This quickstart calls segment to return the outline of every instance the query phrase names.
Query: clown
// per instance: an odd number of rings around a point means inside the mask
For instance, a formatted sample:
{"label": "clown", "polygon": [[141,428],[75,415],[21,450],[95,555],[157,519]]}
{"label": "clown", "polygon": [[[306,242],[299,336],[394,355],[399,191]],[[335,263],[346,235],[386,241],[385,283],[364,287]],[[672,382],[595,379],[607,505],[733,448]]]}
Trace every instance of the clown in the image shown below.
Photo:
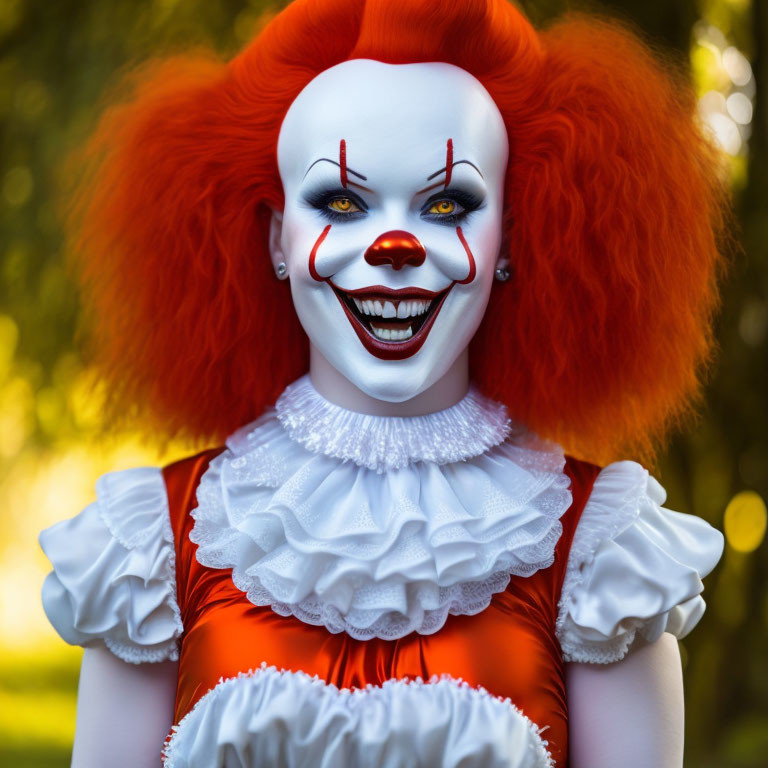
{"label": "clown", "polygon": [[654,442],[687,411],[709,351],[722,206],[716,176],[718,158],[692,118],[692,99],[628,32],[608,24],[571,19],[540,35],[504,0],[476,0],[437,8],[420,0],[369,0],[349,6],[324,0],[296,0],[229,64],[189,56],[142,70],[132,99],[109,110],[93,141],[95,168],[83,185],[77,221],[85,300],[95,320],[94,348],[111,384],[113,417],[129,414],[160,434],[191,436],[211,447],[171,465],[110,472],[97,481],[97,500],[76,517],[43,531],[40,542],[55,567],[42,587],[45,612],[65,640],[85,646],[73,765],[165,766],[334,766],[679,767],[682,763],[682,682],[677,644],[703,616],[702,581],[722,555],[723,536],[699,518],[664,509],[665,490],[627,452],[650,456]]}

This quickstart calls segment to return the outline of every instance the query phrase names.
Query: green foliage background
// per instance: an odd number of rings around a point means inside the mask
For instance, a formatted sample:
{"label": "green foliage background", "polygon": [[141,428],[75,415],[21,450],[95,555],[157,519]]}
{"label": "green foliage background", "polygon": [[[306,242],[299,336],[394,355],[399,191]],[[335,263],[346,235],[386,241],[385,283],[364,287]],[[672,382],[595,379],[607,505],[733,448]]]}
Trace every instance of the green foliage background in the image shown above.
{"label": "green foliage background", "polygon": [[[269,13],[285,3],[233,0],[0,0],[0,115],[3,138],[0,171],[0,481],[7,534],[0,543],[0,624],[0,763],[17,766],[68,766],[79,655],[52,637],[36,600],[46,565],[33,540],[38,530],[87,504],[96,474],[152,457],[127,435],[120,446],[93,443],[99,407],[85,395],[88,374],[72,341],[78,324],[78,300],[73,281],[63,268],[62,233],[57,211],[67,172],[62,161],[94,125],[105,90],[121,70],[149,57],[203,44],[229,55],[241,46]],[[743,253],[736,259],[726,290],[718,330],[721,352],[707,392],[707,407],[695,429],[674,440],[662,458],[660,478],[669,491],[669,507],[702,516],[722,528],[724,510],[735,493],[748,489],[768,499],[768,445],[766,337],[768,333],[768,212],[768,120],[764,84],[768,82],[768,5],[760,0],[607,0],[601,4],[582,2],[576,7],[616,15],[634,23],[647,39],[687,66],[695,24],[702,19],[715,26],[751,60],[757,85],[749,151],[734,160],[734,196]],[[705,585],[709,609],[697,630],[682,643],[686,679],[688,768],[755,768],[768,764],[768,611],[766,543],[743,553],[729,544],[724,560]],[[524,0],[521,4],[536,23],[544,23],[576,4],[558,0]]]}

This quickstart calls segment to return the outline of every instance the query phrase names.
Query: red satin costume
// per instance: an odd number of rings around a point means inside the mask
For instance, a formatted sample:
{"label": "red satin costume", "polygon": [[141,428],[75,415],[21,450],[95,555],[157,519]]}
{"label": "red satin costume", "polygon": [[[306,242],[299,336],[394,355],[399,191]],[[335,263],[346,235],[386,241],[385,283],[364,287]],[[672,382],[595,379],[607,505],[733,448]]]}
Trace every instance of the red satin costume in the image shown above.
{"label": "red satin costume", "polygon": [[488,608],[474,616],[449,616],[443,628],[431,635],[412,634],[397,640],[356,640],[343,633],[331,635],[325,627],[306,624],[293,617],[278,616],[269,606],[254,606],[232,581],[231,571],[200,566],[195,557],[196,545],[189,541],[198,484],[209,463],[223,448],[213,448],[163,468],[176,547],[176,572],[178,601],[185,630],[180,643],[179,673],[174,718],[178,723],[202,697],[222,679],[256,668],[262,663],[314,675],[341,688],[376,686],[391,678],[411,678],[447,674],[510,700],[543,729],[550,753],[559,766],[566,766],[568,716],[562,653],[555,632],[558,603],[573,535],[600,468],[568,457],[564,471],[571,480],[572,504],[562,518],[563,532],[556,546],[554,564],[528,577],[513,576],[507,590],[494,596]]}

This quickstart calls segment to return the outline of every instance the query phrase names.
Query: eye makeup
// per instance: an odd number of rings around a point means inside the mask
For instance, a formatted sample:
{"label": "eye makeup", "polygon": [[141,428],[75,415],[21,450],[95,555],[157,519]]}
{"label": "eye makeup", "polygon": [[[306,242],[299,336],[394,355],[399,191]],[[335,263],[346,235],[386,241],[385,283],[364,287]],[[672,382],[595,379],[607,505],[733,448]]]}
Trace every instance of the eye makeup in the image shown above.
{"label": "eye makeup", "polygon": [[[303,200],[308,206],[316,210],[325,220],[333,222],[347,222],[367,216],[369,207],[363,198],[351,189],[335,185],[320,185],[303,193]],[[485,196],[464,188],[455,187],[437,191],[426,200],[421,206],[419,215],[425,220],[439,224],[454,225],[463,220],[471,213],[481,208],[485,201]],[[439,210],[429,210],[435,207]]]}
{"label": "eye makeup", "polygon": [[[454,225],[465,218],[471,213],[481,208],[484,203],[484,198],[464,189],[454,188],[439,191],[428,198],[423,205],[421,211],[422,218],[436,223]],[[446,212],[436,212],[429,210],[447,200],[454,204],[452,210],[447,210],[448,206],[445,206]]]}
{"label": "eye makeup", "polygon": [[[364,200],[349,188],[338,187],[332,188],[325,188],[321,188],[309,191],[304,194],[304,199],[309,206],[316,209],[323,217],[330,221],[339,222],[354,220],[366,215],[368,207]],[[334,202],[349,201],[350,205],[348,210],[344,210],[344,206],[331,207]]]}

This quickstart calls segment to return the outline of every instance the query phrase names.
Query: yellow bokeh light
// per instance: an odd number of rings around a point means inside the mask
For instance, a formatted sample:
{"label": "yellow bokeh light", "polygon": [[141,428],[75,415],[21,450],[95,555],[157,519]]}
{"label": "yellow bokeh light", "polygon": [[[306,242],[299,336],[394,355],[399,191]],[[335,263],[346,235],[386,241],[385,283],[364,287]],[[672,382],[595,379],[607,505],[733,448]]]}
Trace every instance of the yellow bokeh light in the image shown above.
{"label": "yellow bokeh light", "polygon": [[724,522],[725,535],[729,545],[737,551],[745,553],[752,552],[762,543],[765,536],[768,517],[765,502],[759,494],[753,491],[744,491],[735,495],[729,503],[725,511]]}
{"label": "yellow bokeh light", "polygon": [[27,379],[17,376],[4,383],[0,390],[0,457],[8,459],[15,457],[22,449],[33,428],[32,416],[35,402],[33,391]]}
{"label": "yellow bokeh light", "polygon": [[47,387],[40,390],[36,396],[36,411],[38,422],[43,430],[48,434],[55,436],[61,432],[62,419],[65,407],[64,399],[60,391],[52,387]]}
{"label": "yellow bokeh light", "polygon": [[77,374],[68,391],[68,405],[76,425],[82,431],[94,430],[100,423],[105,395],[105,391],[103,383],[98,377],[95,371],[91,369],[84,369]]}
{"label": "yellow bokeh light", "polygon": [[700,93],[712,90],[719,91],[725,88],[729,83],[728,75],[722,65],[721,53],[718,48],[705,40],[699,40],[692,48],[690,54],[691,67]]}

